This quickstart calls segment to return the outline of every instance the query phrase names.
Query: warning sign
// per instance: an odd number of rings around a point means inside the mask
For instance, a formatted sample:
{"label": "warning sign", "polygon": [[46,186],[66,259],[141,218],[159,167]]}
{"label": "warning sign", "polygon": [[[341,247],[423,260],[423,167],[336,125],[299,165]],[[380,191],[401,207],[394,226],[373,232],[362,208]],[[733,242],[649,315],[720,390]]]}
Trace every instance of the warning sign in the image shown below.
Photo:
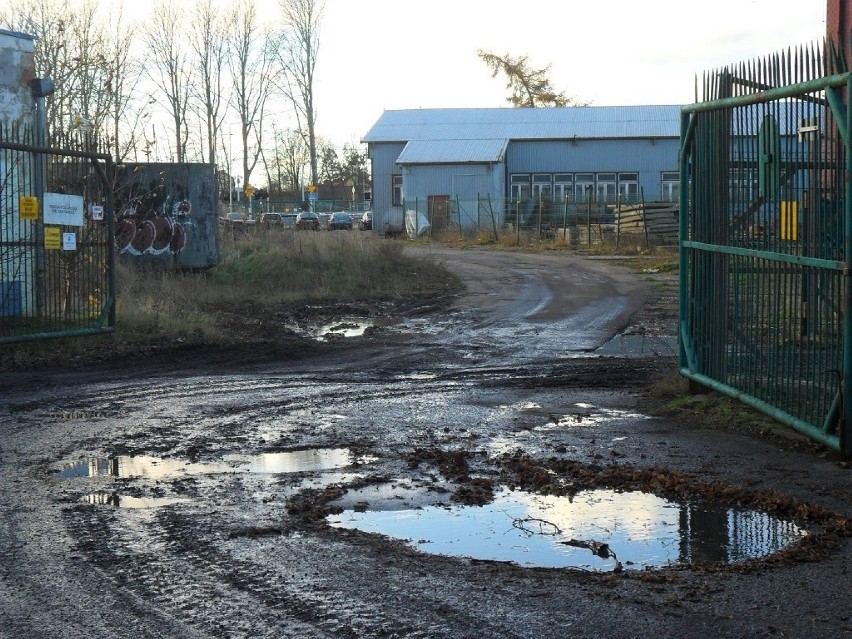
{"label": "warning sign", "polygon": [[21,220],[38,220],[38,197],[22,196],[19,199],[19,215]]}
{"label": "warning sign", "polygon": [[44,248],[50,250],[58,250],[62,248],[61,231],[60,227],[44,227]]}
{"label": "warning sign", "polygon": [[84,206],[82,196],[53,193],[44,193],[44,223],[49,224],[82,226]]}

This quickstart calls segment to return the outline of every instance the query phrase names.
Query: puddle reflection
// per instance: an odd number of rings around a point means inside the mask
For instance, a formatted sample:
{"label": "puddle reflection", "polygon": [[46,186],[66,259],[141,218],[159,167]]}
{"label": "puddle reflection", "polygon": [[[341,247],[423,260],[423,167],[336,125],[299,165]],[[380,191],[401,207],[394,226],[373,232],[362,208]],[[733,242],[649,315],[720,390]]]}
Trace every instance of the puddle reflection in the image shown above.
{"label": "puddle reflection", "polygon": [[585,403],[576,403],[568,414],[552,415],[549,423],[535,428],[538,430],[550,430],[575,426],[593,426],[627,420],[634,422],[650,419],[647,415],[617,409],[601,408]]}
{"label": "puddle reflection", "polygon": [[400,323],[400,319],[395,317],[386,317],[364,318],[351,317],[349,318],[338,319],[334,321],[323,325],[317,328],[309,329],[310,334],[318,341],[327,341],[333,339],[358,337],[363,336],[370,328],[384,328],[396,325]]}
{"label": "puddle reflection", "polygon": [[177,475],[193,475],[235,473],[274,474],[283,473],[316,472],[346,467],[356,463],[369,463],[373,458],[365,457],[356,459],[348,448],[335,449],[313,449],[263,454],[252,456],[233,455],[227,456],[221,462],[193,463],[177,459],[168,459],[146,456],[119,456],[104,458],[91,458],[67,465],[55,475],[61,479],[105,476],[120,477],[142,477],[157,479]]}
{"label": "puddle reflection", "polygon": [[134,509],[158,508],[167,505],[179,503],[184,503],[186,500],[175,498],[152,498],[125,496],[118,493],[99,492],[84,496],[81,501],[88,504],[112,506],[117,508]]}
{"label": "puddle reflection", "polygon": [[[761,512],[673,502],[648,493],[597,490],[578,493],[573,499],[502,490],[492,504],[481,507],[447,507],[431,506],[420,509],[357,512],[350,509],[327,519],[333,527],[356,529],[400,539],[419,550],[434,554],[513,562],[523,567],[577,568],[594,571],[611,571],[619,562],[624,569],[636,570],[700,561],[735,563],[773,554],[808,534],[793,523],[780,520]],[[618,559],[589,549],[598,548],[605,543]]]}

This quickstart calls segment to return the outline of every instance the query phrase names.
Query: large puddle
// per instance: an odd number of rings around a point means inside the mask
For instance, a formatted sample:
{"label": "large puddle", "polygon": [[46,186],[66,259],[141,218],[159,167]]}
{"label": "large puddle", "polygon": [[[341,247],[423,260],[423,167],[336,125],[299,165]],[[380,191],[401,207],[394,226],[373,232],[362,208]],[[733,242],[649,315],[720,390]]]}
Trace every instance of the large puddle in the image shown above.
{"label": "large puddle", "polygon": [[[649,493],[599,490],[580,492],[572,498],[536,495],[519,491],[502,490],[488,506],[429,506],[424,508],[359,512],[353,509],[329,516],[328,521],[334,527],[361,530],[403,540],[412,547],[433,554],[509,562],[525,567],[572,568],[592,571],[637,570],[698,562],[721,562],[732,564],[773,554],[805,536],[808,532],[791,522],[780,520],[761,512],[670,501]],[[357,500],[357,492],[350,495]]]}
{"label": "large puddle", "polygon": [[338,319],[319,326],[305,329],[295,326],[291,327],[294,331],[306,333],[318,341],[328,341],[336,339],[360,337],[366,334],[373,328],[384,328],[397,325],[401,321],[399,317],[385,316],[367,318],[353,317]]}
{"label": "large puddle", "polygon": [[67,465],[55,475],[62,479],[103,476],[124,477],[144,477],[156,479],[179,475],[190,475],[236,473],[271,474],[309,472],[318,472],[347,467],[357,462],[368,463],[368,458],[356,458],[348,448],[334,449],[313,449],[263,454],[251,456],[233,455],[226,456],[219,462],[194,463],[179,459],[138,456],[94,457]]}

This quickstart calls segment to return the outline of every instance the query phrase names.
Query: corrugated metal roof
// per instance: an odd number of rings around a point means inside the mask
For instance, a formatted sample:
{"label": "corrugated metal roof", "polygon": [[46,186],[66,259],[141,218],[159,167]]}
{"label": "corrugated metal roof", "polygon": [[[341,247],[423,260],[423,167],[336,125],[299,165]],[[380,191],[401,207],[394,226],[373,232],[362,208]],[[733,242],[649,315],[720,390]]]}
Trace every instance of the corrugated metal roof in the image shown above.
{"label": "corrugated metal roof", "polygon": [[38,40],[39,37],[25,33],[3,29],[0,29],[0,35],[4,35],[14,37],[20,39],[32,40],[33,41]]}
{"label": "corrugated metal roof", "polygon": [[495,139],[524,140],[543,139],[680,137],[680,105],[637,106],[618,106],[547,108],[460,108],[385,111],[366,135],[362,138],[362,142],[406,142],[414,140],[476,140]]}
{"label": "corrugated metal roof", "polygon": [[408,164],[449,164],[472,163],[497,163],[503,160],[509,139],[466,139],[464,140],[413,140],[408,142],[396,162],[401,165]]}

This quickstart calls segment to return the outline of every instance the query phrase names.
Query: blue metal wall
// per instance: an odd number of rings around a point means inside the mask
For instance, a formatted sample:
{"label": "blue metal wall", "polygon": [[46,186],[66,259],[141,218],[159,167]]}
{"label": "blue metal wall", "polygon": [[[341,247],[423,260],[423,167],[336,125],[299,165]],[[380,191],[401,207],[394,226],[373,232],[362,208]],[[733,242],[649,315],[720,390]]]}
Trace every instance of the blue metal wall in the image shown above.
{"label": "blue metal wall", "polygon": [[489,195],[496,196],[503,193],[505,181],[505,166],[501,163],[493,166],[478,164],[450,165],[414,165],[403,171],[404,191],[406,202],[413,200],[424,201],[430,196],[448,196],[452,199],[476,200],[478,196],[485,197]]}
{"label": "blue metal wall", "polygon": [[660,199],[661,173],[678,171],[679,139],[656,139],[603,139],[595,140],[579,139],[575,141],[512,141],[507,148],[507,173],[522,173],[637,172],[647,200]]}
{"label": "blue metal wall", "polygon": [[401,206],[396,207],[392,206],[392,175],[403,173],[402,168],[395,163],[405,146],[405,142],[370,145],[369,153],[372,163],[373,230],[382,233],[386,224],[402,228],[404,223],[404,213]]}
{"label": "blue metal wall", "polygon": [[392,206],[392,175],[399,174],[403,176],[405,200],[427,201],[428,196],[443,195],[475,201],[477,195],[501,200],[509,195],[507,185],[508,175],[515,173],[531,173],[626,172],[637,173],[646,200],[660,199],[661,172],[678,172],[679,139],[649,138],[644,139],[591,139],[534,141],[512,141],[508,146],[505,163],[495,165],[490,169],[486,164],[442,165],[415,165],[405,169],[395,163],[406,143],[370,143],[370,155],[372,159],[374,228],[381,233],[385,224],[403,226],[403,208]]}

